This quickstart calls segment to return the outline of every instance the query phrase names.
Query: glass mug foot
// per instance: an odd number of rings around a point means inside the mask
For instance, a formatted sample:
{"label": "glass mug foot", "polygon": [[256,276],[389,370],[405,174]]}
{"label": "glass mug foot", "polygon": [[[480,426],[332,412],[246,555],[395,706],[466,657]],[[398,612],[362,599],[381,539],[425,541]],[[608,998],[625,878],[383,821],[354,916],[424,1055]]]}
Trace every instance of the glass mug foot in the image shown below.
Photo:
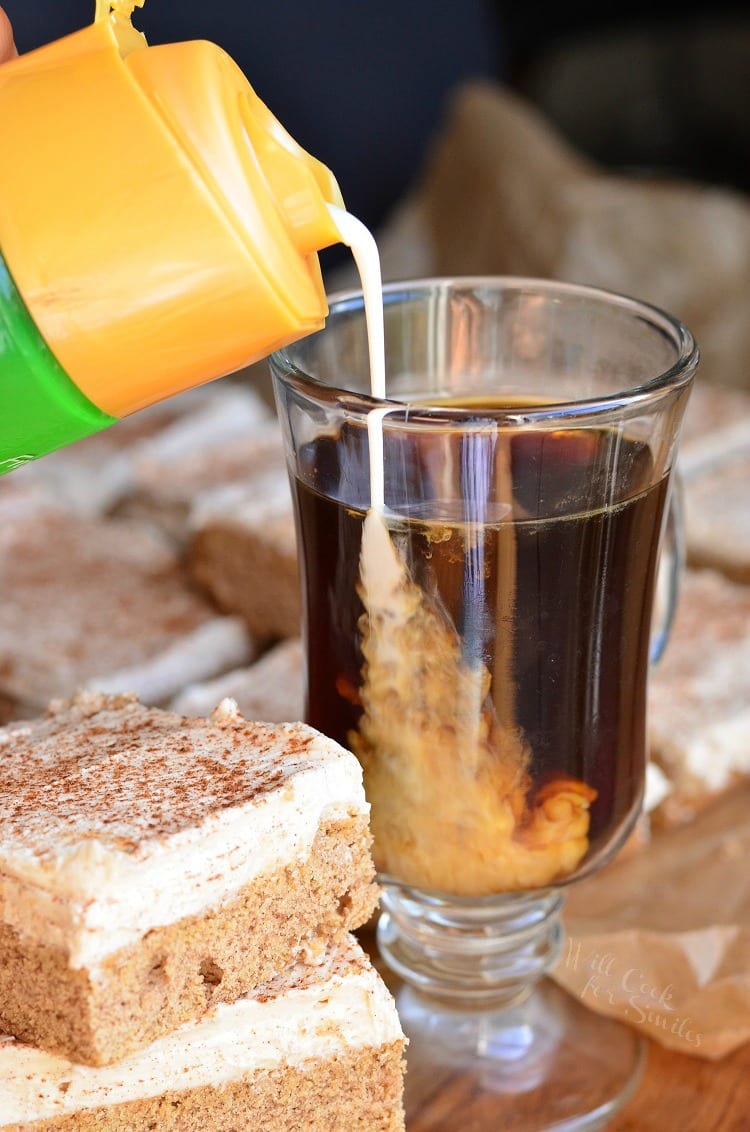
{"label": "glass mug foot", "polygon": [[645,1062],[645,1043],[628,1027],[597,1015],[542,976],[559,957],[562,939],[559,913],[563,897],[558,893],[502,898],[472,905],[451,903],[407,890],[387,886],[377,940],[386,962],[404,980],[396,995],[401,1021],[408,1039],[406,1105],[408,1132],[495,1132],[569,1132],[603,1128],[633,1095],[639,1083]]}

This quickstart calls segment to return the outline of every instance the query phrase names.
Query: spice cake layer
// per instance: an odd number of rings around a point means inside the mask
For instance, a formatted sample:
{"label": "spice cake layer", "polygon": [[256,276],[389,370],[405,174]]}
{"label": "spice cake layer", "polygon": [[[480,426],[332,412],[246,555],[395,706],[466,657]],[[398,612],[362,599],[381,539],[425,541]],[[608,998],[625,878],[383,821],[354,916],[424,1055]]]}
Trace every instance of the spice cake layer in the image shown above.
{"label": "spice cake layer", "polygon": [[45,719],[0,729],[0,1031],[87,1065],[115,1062],[220,1002],[231,1002],[301,957],[321,950],[324,939],[365,923],[376,904],[366,803],[359,764],[353,755],[305,725],[249,723],[228,700],[208,719],[191,719],[141,706],[135,697],[87,693],[52,707]]}
{"label": "spice cake layer", "polygon": [[215,1006],[201,1021],[187,1024],[116,1066],[86,1068],[14,1041],[0,1038],[0,1132],[145,1132],[154,1128],[184,1132],[301,1132],[400,1132],[404,1127],[401,1103],[403,1036],[392,998],[352,937],[329,946],[317,966],[298,965],[233,1004]]}
{"label": "spice cake layer", "polygon": [[270,470],[267,475],[256,477],[246,484],[232,484],[199,496],[191,516],[189,544],[189,561],[193,577],[224,612],[241,614],[253,638],[264,641],[297,636],[300,623],[300,602],[297,549],[293,508],[287,476],[284,471]]}

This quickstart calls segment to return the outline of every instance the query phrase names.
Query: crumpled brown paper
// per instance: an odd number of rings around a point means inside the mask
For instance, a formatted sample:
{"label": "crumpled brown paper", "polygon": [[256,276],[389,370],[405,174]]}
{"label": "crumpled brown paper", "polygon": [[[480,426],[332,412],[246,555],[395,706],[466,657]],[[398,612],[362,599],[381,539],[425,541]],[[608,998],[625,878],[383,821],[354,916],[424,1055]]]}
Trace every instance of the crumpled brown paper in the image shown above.
{"label": "crumpled brown paper", "polygon": [[[547,277],[598,285],[656,303],[682,319],[696,336],[702,351],[702,378],[747,389],[750,363],[750,201],[745,194],[675,179],[613,175],[577,153],[532,105],[497,84],[469,84],[457,90],[413,192],[400,205],[377,236],[386,280],[435,275],[506,274]],[[333,281],[334,287],[359,284],[350,272]]]}
{"label": "crumpled brown paper", "polygon": [[554,975],[556,981],[592,1009],[623,1020],[669,1049],[717,1060],[750,1039],[750,785],[744,783],[685,828],[656,836],[648,847],[609,866],[569,888],[565,916],[567,941]]}

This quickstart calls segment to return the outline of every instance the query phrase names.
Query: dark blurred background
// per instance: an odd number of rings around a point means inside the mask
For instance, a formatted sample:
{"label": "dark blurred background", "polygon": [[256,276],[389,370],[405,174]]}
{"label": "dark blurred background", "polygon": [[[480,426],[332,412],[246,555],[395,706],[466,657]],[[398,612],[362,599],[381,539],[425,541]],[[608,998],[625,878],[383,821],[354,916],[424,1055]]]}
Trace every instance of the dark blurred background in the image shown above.
{"label": "dark blurred background", "polygon": [[[631,2],[627,5],[550,4],[528,0],[523,5],[482,0],[382,0],[368,4],[339,0],[275,0],[251,5],[230,0],[150,0],[134,19],[152,42],[208,37],[232,53],[258,92],[298,141],[335,170],[350,209],[372,226],[379,223],[418,170],[430,139],[440,124],[447,95],[462,80],[481,76],[498,78],[528,96],[582,150],[610,167],[639,171],[674,173],[709,182],[750,189],[750,10],[748,4]],[[85,25],[92,17],[93,0],[3,0],[22,52]]]}
{"label": "dark blurred background", "polygon": [[519,7],[508,5],[505,19],[513,66],[508,80],[536,103],[576,146],[607,166],[637,172],[673,174],[711,183],[750,190],[750,3],[633,3],[608,5],[596,19],[587,7],[561,6],[555,10],[532,0]]}

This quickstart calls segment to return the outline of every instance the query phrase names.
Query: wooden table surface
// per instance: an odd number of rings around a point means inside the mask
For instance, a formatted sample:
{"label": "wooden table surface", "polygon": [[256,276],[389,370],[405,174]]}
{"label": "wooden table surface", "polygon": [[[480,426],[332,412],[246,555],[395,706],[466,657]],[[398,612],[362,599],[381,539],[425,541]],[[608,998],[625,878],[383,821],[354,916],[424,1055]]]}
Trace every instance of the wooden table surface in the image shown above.
{"label": "wooden table surface", "polygon": [[[645,1074],[635,1097],[607,1127],[607,1132],[750,1132],[750,1044],[719,1063],[714,1063],[669,1051],[650,1043]],[[440,1083],[429,1095],[429,1103],[422,1107],[407,1109],[407,1132],[504,1132],[501,1128],[487,1121],[487,1111],[474,1093],[473,1085],[457,1074]],[[527,1126],[523,1117],[517,1127],[526,1132],[539,1132],[532,1118]]]}
{"label": "wooden table surface", "polygon": [[750,1045],[745,1046],[720,1062],[712,1062],[668,1051],[651,1043],[645,1076],[638,1092],[633,1100],[609,1126],[610,1132],[750,1132]]}
{"label": "wooden table surface", "polygon": [[[750,1043],[726,1058],[714,1062],[669,1051],[650,1042],[645,1073],[635,1096],[607,1127],[607,1132],[750,1132]],[[438,1081],[430,1092],[428,1105],[407,1112],[407,1132],[490,1132],[490,1126],[482,1119],[481,1106],[473,1095],[472,1087],[458,1073]],[[377,951],[374,937],[368,932],[361,940],[393,990],[395,980],[384,968]],[[539,1132],[531,1123],[523,1132]],[[503,1132],[502,1128],[492,1127],[491,1132]]]}

